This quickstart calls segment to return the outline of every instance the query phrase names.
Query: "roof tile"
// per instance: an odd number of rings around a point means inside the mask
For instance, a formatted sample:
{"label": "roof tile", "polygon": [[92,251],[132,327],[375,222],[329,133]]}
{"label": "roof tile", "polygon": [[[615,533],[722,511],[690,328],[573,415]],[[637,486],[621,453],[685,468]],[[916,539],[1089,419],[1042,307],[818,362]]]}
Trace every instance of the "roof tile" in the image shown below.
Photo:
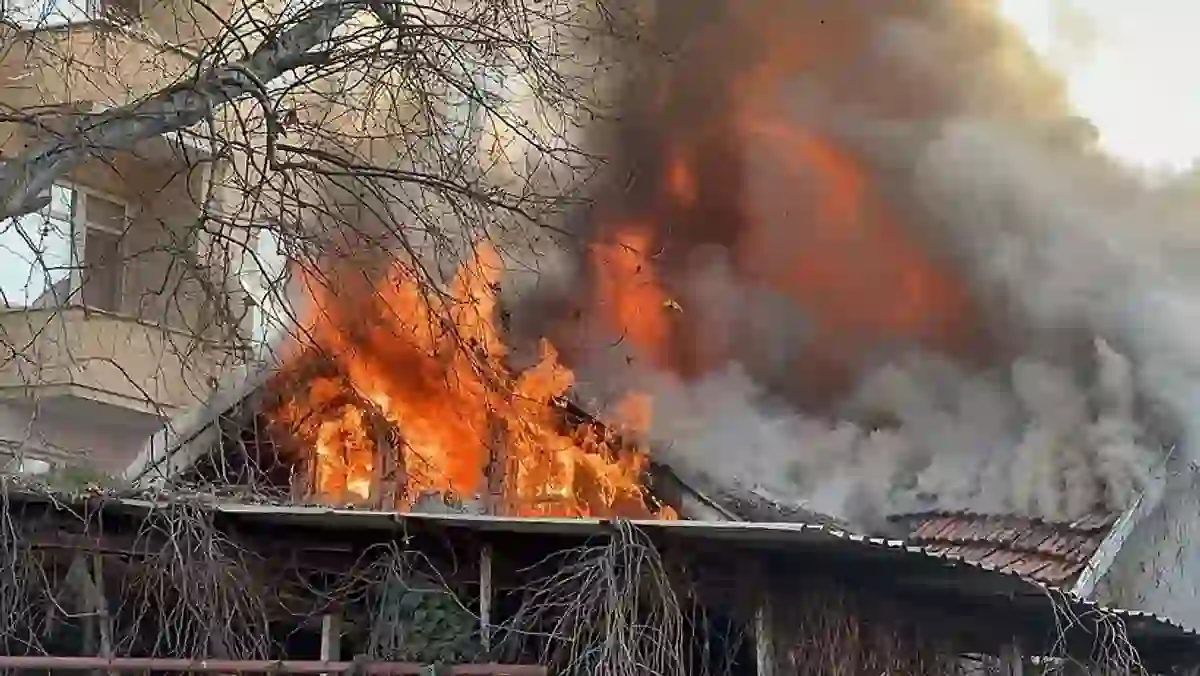
{"label": "roof tile", "polygon": [[1115,521],[1114,515],[1101,513],[1091,514],[1071,522],[1056,522],[1010,515],[991,515],[963,512],[898,515],[894,520],[905,525],[909,534],[908,541],[927,552],[1019,575],[1044,584],[1066,587],[1076,579]]}

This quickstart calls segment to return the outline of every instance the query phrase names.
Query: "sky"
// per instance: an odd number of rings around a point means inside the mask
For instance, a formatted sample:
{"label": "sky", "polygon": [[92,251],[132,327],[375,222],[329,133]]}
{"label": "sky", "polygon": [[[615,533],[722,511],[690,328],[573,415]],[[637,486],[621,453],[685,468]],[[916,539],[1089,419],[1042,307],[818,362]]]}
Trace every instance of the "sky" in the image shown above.
{"label": "sky", "polygon": [[1032,45],[1066,76],[1073,102],[1100,130],[1102,143],[1109,152],[1128,161],[1152,169],[1184,169],[1200,158],[1200,2],[1187,0],[996,0],[1003,13],[1026,34]]}

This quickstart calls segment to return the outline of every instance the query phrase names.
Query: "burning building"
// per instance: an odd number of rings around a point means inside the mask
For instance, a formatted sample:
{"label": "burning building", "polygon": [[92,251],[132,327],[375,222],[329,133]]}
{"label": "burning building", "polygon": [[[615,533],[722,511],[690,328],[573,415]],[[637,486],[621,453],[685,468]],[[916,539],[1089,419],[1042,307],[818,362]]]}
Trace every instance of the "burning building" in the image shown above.
{"label": "burning building", "polygon": [[[617,89],[619,115],[578,132],[611,160],[591,189],[591,203],[552,225],[565,236],[527,260],[499,235],[458,261],[458,272],[444,284],[406,255],[366,276],[354,261],[303,275],[297,286],[301,320],[283,365],[175,425],[152,443],[133,473],[270,489],[299,501],[404,511],[455,510],[524,517],[674,518],[693,510],[708,516],[835,521],[863,533],[895,533],[997,568],[1026,562],[1058,584],[1093,591],[1111,568],[1109,593],[1149,609],[1200,620],[1200,546],[1193,490],[1200,362],[1191,333],[1199,289],[1183,255],[1196,245],[1191,213],[1174,191],[1150,187],[1096,150],[1090,128],[1073,116],[1061,86],[983,2],[866,3],[707,0],[656,5],[643,41],[615,45],[614,62],[631,65]],[[931,512],[947,520],[940,531],[913,521]],[[534,284],[513,271],[554,267]],[[1167,578],[1164,592],[1148,588],[1153,576]],[[645,48],[673,58],[645,59]]]}

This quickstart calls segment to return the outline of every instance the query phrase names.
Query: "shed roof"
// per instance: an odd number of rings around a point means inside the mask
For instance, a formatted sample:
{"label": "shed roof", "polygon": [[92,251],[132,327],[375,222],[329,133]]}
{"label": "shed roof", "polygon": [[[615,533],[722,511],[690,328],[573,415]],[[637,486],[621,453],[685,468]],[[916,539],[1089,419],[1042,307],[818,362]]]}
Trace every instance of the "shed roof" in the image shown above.
{"label": "shed roof", "polygon": [[[1142,656],[1167,665],[1200,661],[1200,632],[1151,613],[1104,608],[1011,567],[998,566],[977,558],[899,540],[862,536],[826,524],[675,521],[635,521],[630,523],[668,544],[694,546],[707,542],[726,552],[758,552],[783,561],[802,556],[803,561],[862,579],[867,586],[882,585],[901,597],[975,614],[981,613],[1035,636],[1047,627],[1077,636],[1094,636],[1106,622],[1119,621]],[[452,514],[413,514],[307,506],[237,503],[196,496],[190,499],[217,519],[244,532],[255,532],[255,525],[288,542],[302,532],[334,532],[370,538],[389,539],[419,533],[471,533],[475,538],[535,539],[543,543],[547,537],[580,541],[612,534],[616,524],[610,520],[529,518]],[[112,495],[49,496],[24,492],[14,487],[8,494],[11,505],[37,503],[48,509],[138,518],[179,503],[180,497],[125,498]],[[104,519],[105,528],[120,521]],[[1077,523],[1078,528],[1093,527],[1091,523]]]}

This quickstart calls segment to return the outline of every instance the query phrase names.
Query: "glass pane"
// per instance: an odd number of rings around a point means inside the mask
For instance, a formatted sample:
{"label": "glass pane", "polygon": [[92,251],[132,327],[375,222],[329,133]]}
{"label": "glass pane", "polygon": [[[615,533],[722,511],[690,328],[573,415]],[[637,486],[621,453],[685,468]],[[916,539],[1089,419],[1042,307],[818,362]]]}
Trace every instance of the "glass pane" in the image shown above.
{"label": "glass pane", "polygon": [[41,27],[86,21],[89,17],[89,6],[87,0],[9,0],[4,3],[5,18],[25,28]]}
{"label": "glass pane", "polygon": [[60,185],[53,185],[50,194],[51,199],[48,208],[51,216],[65,220],[69,220],[73,212],[73,203],[75,192],[72,188]]}
{"label": "glass pane", "polygon": [[119,203],[92,195],[88,195],[85,202],[85,212],[88,223],[97,225],[103,228],[120,232],[125,230],[125,206]]}
{"label": "glass pane", "polygon": [[83,303],[90,307],[112,311],[120,310],[120,292],[123,264],[119,235],[95,229],[88,229],[84,246],[83,287]]}
{"label": "glass pane", "polygon": [[53,305],[67,301],[65,297],[54,298],[52,291],[57,286],[62,295],[68,290],[72,255],[70,219],[55,218],[46,213],[34,213],[0,222],[0,295],[6,307],[25,307],[37,305]]}
{"label": "glass pane", "polygon": [[252,340],[261,343],[271,340],[277,332],[287,314],[286,301],[287,256],[282,251],[277,234],[268,227],[259,231],[253,252],[244,249],[238,272],[243,288],[252,300]]}

